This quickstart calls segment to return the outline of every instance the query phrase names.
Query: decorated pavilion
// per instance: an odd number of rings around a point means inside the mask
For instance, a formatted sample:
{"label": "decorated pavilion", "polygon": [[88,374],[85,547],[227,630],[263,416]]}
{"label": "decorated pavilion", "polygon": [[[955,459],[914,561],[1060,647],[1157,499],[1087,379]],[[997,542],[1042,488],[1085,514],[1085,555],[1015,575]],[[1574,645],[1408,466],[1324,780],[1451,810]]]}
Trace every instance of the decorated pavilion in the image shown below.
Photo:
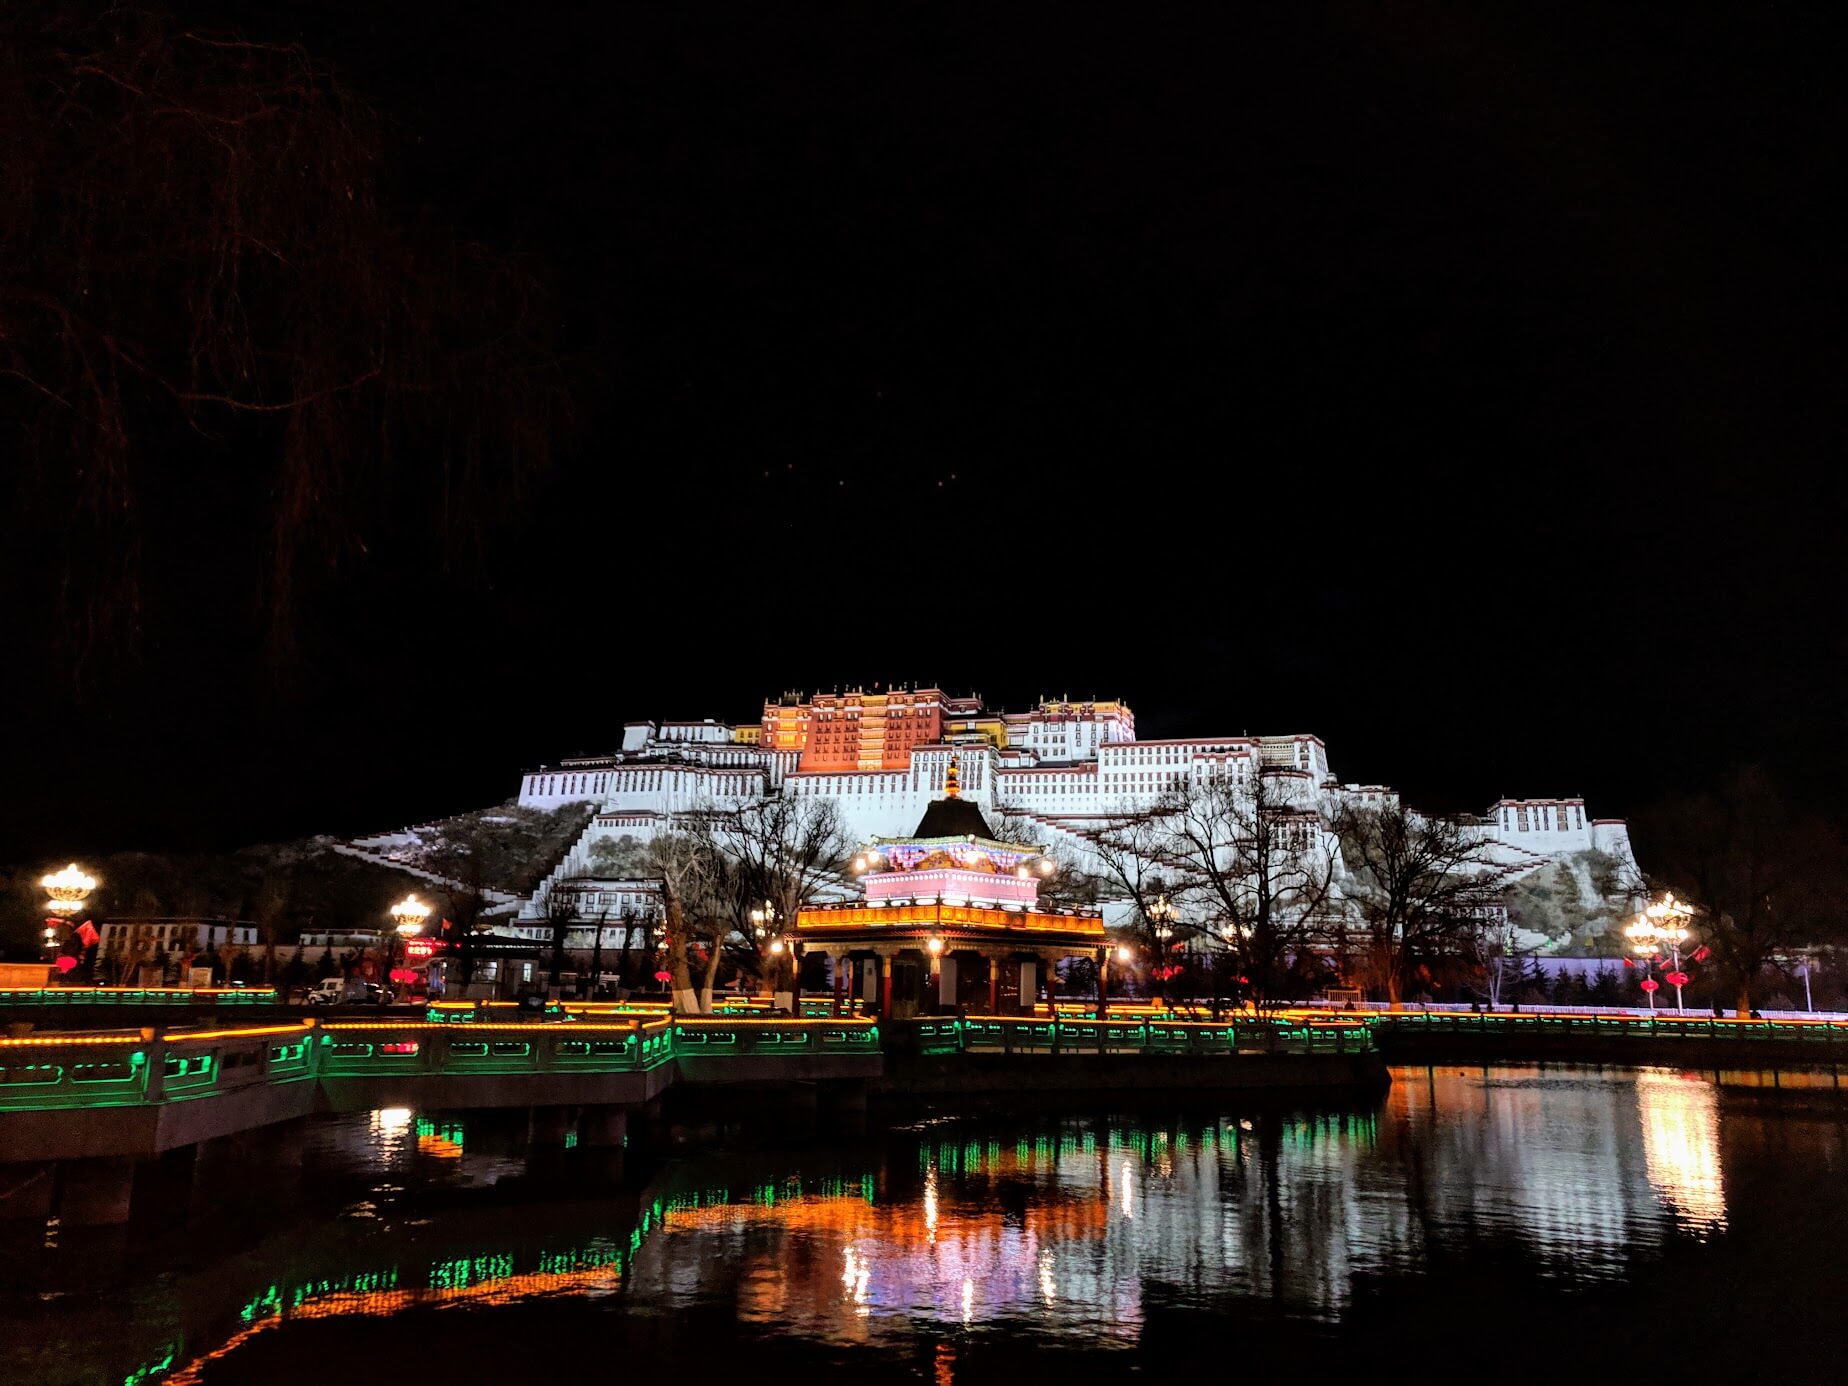
{"label": "decorated pavilion", "polygon": [[830,956],[837,1012],[858,997],[869,1011],[894,1018],[955,1011],[996,1014],[1031,1013],[1058,960],[1079,955],[1101,960],[1105,934],[1100,915],[1042,908],[1038,898],[1041,880],[1053,867],[1037,845],[1000,841],[977,805],[960,797],[958,767],[951,762],[943,798],[931,802],[911,836],[876,839],[854,860],[865,890],[861,904],[809,907],[797,914],[796,939],[804,952]]}

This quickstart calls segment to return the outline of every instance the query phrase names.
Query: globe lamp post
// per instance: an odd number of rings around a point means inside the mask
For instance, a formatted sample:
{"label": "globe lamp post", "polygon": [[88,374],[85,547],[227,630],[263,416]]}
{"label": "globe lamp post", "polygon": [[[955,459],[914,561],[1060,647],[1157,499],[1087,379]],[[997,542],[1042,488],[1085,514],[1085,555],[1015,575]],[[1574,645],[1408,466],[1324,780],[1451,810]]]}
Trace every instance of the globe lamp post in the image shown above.
{"label": "globe lamp post", "polygon": [[1665,977],[1676,990],[1678,1015],[1683,1009],[1683,987],[1688,979],[1681,965],[1679,951],[1690,935],[1685,923],[1694,915],[1691,907],[1679,901],[1670,893],[1661,901],[1649,904],[1639,917],[1638,922],[1652,927],[1654,940],[1667,946],[1670,956],[1670,970]]}
{"label": "globe lamp post", "polygon": [[390,907],[390,916],[394,920],[397,938],[388,957],[387,984],[395,984],[396,980],[392,974],[399,970],[393,959],[402,959],[408,954],[408,940],[422,931],[431,912],[431,906],[420,900],[412,893]]}
{"label": "globe lamp post", "polygon": [[[59,871],[42,876],[39,883],[46,893],[47,925],[45,931],[45,946],[48,953],[56,950],[60,925],[69,929],[88,903],[88,898],[97,885],[96,879],[78,867],[74,862]],[[77,960],[71,960],[74,968]]]}

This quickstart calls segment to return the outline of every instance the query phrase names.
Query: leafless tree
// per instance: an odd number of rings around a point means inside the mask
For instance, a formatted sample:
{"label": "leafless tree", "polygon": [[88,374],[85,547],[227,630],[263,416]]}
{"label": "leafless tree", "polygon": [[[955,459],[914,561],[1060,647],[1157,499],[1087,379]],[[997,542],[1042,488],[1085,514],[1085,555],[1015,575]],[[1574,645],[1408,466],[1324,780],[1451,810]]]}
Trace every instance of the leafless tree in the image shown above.
{"label": "leafless tree", "polygon": [[1088,856],[1032,818],[1003,810],[989,819],[997,840],[1036,847],[1049,868],[1039,874],[1038,900],[1041,906],[1055,909],[1094,908],[1103,894],[1108,891],[1110,882],[1101,879],[1091,866]]}
{"label": "leafless tree", "polygon": [[1835,927],[1843,873],[1843,844],[1838,833],[1825,823],[1792,814],[1763,770],[1749,767],[1729,776],[1720,792],[1672,800],[1648,816],[1647,855],[1655,879],[1684,898],[1697,912],[1692,927],[1697,942],[1709,947],[1724,984],[1731,987],[1739,1017],[1749,1016],[1753,981],[1780,952],[1818,942]]}
{"label": "leafless tree", "polygon": [[488,929],[482,918],[488,902],[486,871],[486,851],[478,833],[472,830],[445,839],[443,849],[430,855],[427,868],[455,882],[442,891],[449,908],[438,931],[443,942],[457,950],[463,987],[472,983],[479,960],[479,937]]}
{"label": "leafless tree", "polygon": [[[704,812],[682,814],[671,830],[657,834],[650,842],[651,867],[661,881],[666,958],[675,1012],[697,1014],[702,1010],[701,993],[695,990],[689,963],[689,946],[700,938],[711,938],[712,905],[721,865]],[[717,941],[713,940],[703,992],[709,999],[712,971],[716,969]]]}
{"label": "leafless tree", "polygon": [[[1520,930],[1504,909],[1485,907],[1467,919],[1463,933],[1470,951],[1484,975],[1484,988],[1491,1012],[1499,1007],[1504,983],[1511,977],[1520,978],[1523,954],[1519,946]],[[1508,970],[1512,961],[1513,973]]]}
{"label": "leafless tree", "polygon": [[558,989],[567,934],[571,926],[580,921],[577,894],[572,890],[556,886],[546,896],[544,914],[548,925],[550,953],[548,968],[548,988],[554,992]]}
{"label": "leafless tree", "polygon": [[[493,524],[547,458],[563,416],[559,363],[549,348],[545,296],[529,268],[447,232],[394,195],[389,127],[338,74],[297,45],[194,30],[153,4],[16,0],[0,9],[0,410],[21,475],[20,508],[53,543],[22,576],[45,573],[46,611],[70,645],[60,664],[80,678],[88,655],[133,645],[149,612],[141,555],[162,537],[154,519],[174,500],[172,473],[254,498],[246,515],[271,642],[279,654],[290,644],[297,590],[322,581],[334,562],[382,555],[394,528],[378,519],[394,493],[416,493],[440,521],[427,529],[445,537],[446,559],[478,558]],[[214,468],[239,470],[236,485],[211,478]]]}
{"label": "leafless tree", "polygon": [[265,877],[258,890],[254,912],[259,938],[263,951],[262,980],[267,984],[275,982],[275,956],[279,930],[289,913],[291,900],[291,881],[284,875],[272,874]]}
{"label": "leafless tree", "polygon": [[1150,900],[1155,876],[1193,929],[1236,968],[1246,995],[1260,1011],[1275,1005],[1288,994],[1290,963],[1305,952],[1323,920],[1332,892],[1335,855],[1318,813],[1295,800],[1275,778],[1261,773],[1247,780],[1219,773],[1181,779],[1145,811],[1119,823],[1107,833],[1144,863],[1127,866],[1145,900]]}
{"label": "leafless tree", "polygon": [[718,875],[736,934],[743,942],[743,951],[752,956],[768,990],[777,993],[793,991],[792,975],[796,964],[793,950],[769,948],[774,938],[758,939],[751,912],[767,903],[774,913],[773,933],[792,934],[799,911],[815,903],[829,886],[839,883],[854,846],[836,800],[806,796],[782,795],[749,803],[713,818],[715,843],[723,858]]}
{"label": "leafless tree", "polygon": [[1406,982],[1418,960],[1456,953],[1466,944],[1478,912],[1484,845],[1480,832],[1458,819],[1419,813],[1396,796],[1380,800],[1343,799],[1328,810],[1347,872],[1341,890],[1365,931],[1369,972],[1394,1007],[1402,1003]]}

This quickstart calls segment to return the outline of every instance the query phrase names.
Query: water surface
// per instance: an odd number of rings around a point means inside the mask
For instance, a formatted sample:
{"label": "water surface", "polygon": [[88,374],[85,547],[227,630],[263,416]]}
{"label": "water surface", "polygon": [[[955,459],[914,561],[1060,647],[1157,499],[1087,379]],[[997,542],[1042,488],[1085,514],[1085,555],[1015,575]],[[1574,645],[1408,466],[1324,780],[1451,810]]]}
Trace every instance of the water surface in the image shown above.
{"label": "water surface", "polygon": [[1345,1110],[1220,1109],[1059,1118],[942,1117],[852,1137],[827,1132],[673,1156],[617,1192],[592,1184],[573,1153],[538,1167],[507,1120],[391,1111],[318,1125],[301,1177],[235,1159],[200,1164],[194,1210],[159,1229],[14,1242],[0,1274],[0,1379],[55,1383],[245,1383],[527,1380],[538,1374],[795,1374],[840,1369],[936,1383],[1020,1379],[1029,1372],[1099,1380],[1186,1370],[1338,1370],[1391,1361],[1516,1377],[1573,1375],[1588,1365],[1658,1374],[1741,1366],[1807,1380],[1841,1358],[1848,1293],[1848,1112],[1825,1087],[1813,1099],[1677,1071],[1535,1068],[1398,1070],[1387,1098]]}

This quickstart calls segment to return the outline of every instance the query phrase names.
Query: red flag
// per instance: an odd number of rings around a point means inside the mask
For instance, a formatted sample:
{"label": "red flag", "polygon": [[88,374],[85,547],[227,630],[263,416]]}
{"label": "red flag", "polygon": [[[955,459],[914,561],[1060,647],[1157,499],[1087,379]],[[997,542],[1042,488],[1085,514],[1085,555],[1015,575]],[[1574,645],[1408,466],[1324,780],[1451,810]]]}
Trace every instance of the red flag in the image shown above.
{"label": "red flag", "polygon": [[1626,969],[1634,968],[1635,964],[1632,960],[1628,958],[1622,959],[1623,965]]}
{"label": "red flag", "polygon": [[1692,960],[1696,962],[1703,962],[1707,960],[1710,955],[1710,948],[1705,945],[1701,945],[1692,955]]}
{"label": "red flag", "polygon": [[85,948],[95,946],[98,942],[100,936],[92,921],[86,919],[77,930],[77,937]]}

